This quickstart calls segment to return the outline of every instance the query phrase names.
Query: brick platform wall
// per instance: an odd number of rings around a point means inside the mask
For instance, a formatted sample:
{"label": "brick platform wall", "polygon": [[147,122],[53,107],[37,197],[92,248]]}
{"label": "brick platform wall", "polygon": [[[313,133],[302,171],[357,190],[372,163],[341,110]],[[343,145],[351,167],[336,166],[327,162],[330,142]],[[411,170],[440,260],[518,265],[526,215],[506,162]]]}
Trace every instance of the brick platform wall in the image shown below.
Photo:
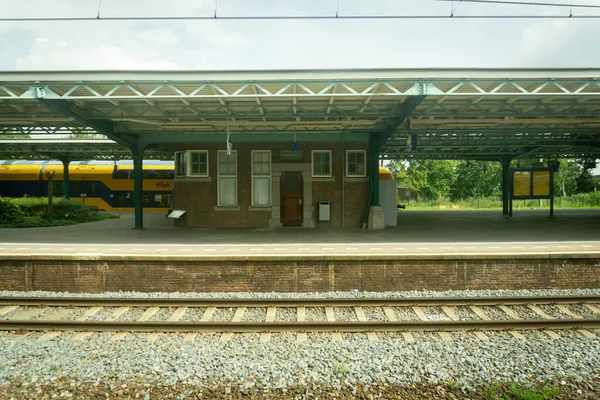
{"label": "brick platform wall", "polygon": [[495,289],[547,289],[600,288],[600,260],[591,258],[546,259],[428,260],[342,261],[204,261],[108,261],[86,260],[76,261],[40,260],[0,260],[0,290],[40,290],[77,292],[134,291],[225,292],[230,291],[282,292],[345,291],[356,289],[363,291]]}

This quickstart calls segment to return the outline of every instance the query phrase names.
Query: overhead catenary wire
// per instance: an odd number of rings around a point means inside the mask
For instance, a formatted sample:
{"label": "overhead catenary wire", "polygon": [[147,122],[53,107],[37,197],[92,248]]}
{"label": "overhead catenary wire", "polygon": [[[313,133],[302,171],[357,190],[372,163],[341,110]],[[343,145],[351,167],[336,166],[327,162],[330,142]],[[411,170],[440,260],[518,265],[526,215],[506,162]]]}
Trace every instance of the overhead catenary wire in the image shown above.
{"label": "overhead catenary wire", "polygon": [[506,0],[436,0],[434,1],[450,2],[454,3],[454,1],[462,2],[467,3],[480,3],[495,4],[506,5],[533,6],[556,7],[583,8],[591,8],[600,9],[600,5],[581,4],[563,3],[536,2],[515,1]]}
{"label": "overhead catenary wire", "polygon": [[[261,15],[248,16],[240,15],[218,16],[218,0],[215,0],[213,16],[192,15],[180,16],[100,16],[102,0],[98,1],[97,15],[93,17],[0,17],[0,22],[48,22],[87,21],[157,21],[212,20],[324,20],[335,19],[354,20],[411,19],[443,19],[447,18],[464,19],[562,19],[566,18],[577,19],[598,19],[600,15],[573,15],[572,8],[585,8],[600,9],[600,4],[573,4],[573,0],[568,3],[553,3],[545,1],[491,0],[433,0],[443,2],[452,2],[450,14],[390,15],[340,15],[340,0],[338,0],[335,15]],[[466,3],[476,3],[521,6],[556,7],[569,7],[569,14],[550,15],[500,14],[460,15],[456,15],[456,10],[454,6],[455,1]]]}
{"label": "overhead catenary wire", "polygon": [[423,19],[599,19],[600,15],[560,15],[455,15],[439,15],[428,15],[423,15],[315,15],[277,16],[116,16],[94,17],[6,17],[0,18],[0,22],[50,22],[105,21],[164,21],[209,20],[221,20],[225,21],[238,20],[354,20],[380,20]]}

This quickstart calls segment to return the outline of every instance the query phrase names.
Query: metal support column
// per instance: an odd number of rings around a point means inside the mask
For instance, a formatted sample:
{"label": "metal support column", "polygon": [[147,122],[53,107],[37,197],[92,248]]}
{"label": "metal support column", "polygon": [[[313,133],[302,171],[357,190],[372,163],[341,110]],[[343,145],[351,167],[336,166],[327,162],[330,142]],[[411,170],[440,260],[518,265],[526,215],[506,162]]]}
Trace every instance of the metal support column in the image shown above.
{"label": "metal support column", "polygon": [[380,140],[378,135],[372,135],[370,138],[371,149],[370,150],[370,157],[371,185],[373,189],[372,192],[372,206],[380,206],[379,195],[379,160],[381,144]]}
{"label": "metal support column", "polygon": [[71,199],[70,198],[70,191],[69,170],[69,165],[71,161],[68,157],[59,158],[63,165],[63,198],[67,200]]}
{"label": "metal support column", "polygon": [[502,198],[503,216],[510,216],[509,206],[510,200],[510,165],[512,158],[505,156],[499,158],[502,166]]}
{"label": "metal support column", "polygon": [[363,229],[367,228],[371,206],[379,206],[379,167],[378,162],[381,142],[378,135],[371,134],[369,138],[368,164],[369,168],[369,196],[367,200],[367,205],[363,222]]}
{"label": "metal support column", "polygon": [[142,172],[143,166],[143,157],[144,149],[138,145],[136,140],[136,144],[132,148],[132,152],[134,169],[133,173],[134,181],[134,199],[135,221],[135,229],[143,229],[143,207],[142,203],[143,193],[143,176]]}

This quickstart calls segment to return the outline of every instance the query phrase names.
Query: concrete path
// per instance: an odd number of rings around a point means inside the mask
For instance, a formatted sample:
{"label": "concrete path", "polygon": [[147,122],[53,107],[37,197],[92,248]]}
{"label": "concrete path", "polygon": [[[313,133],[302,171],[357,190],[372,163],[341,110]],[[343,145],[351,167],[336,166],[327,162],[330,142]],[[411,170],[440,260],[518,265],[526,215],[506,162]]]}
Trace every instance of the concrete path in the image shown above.
{"label": "concrete path", "polygon": [[554,219],[548,218],[548,210],[515,211],[513,220],[504,219],[499,211],[399,211],[398,227],[377,231],[372,231],[355,228],[331,228],[325,227],[313,229],[296,228],[220,229],[195,229],[175,228],[172,220],[166,219],[163,213],[144,213],[144,230],[133,230],[133,213],[122,213],[120,219],[63,227],[20,229],[0,229],[0,255],[54,255],[101,256],[114,255],[180,257],[278,256],[327,255],[363,256],[382,255],[392,256],[405,255],[447,255],[574,254],[600,254],[600,209],[588,210],[556,210]]}

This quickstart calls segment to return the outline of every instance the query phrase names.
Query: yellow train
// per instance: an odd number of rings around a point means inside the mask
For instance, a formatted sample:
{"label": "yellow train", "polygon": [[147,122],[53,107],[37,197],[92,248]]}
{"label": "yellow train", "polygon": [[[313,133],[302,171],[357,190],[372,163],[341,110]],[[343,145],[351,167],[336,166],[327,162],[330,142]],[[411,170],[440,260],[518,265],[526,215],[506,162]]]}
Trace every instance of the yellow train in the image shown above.
{"label": "yellow train", "polygon": [[[82,161],[80,162],[71,162],[69,168],[69,194],[71,199],[95,206],[102,210],[121,211],[129,211],[133,209],[133,161]],[[63,164],[57,161],[0,161],[0,197],[38,197],[47,196],[48,192],[47,172],[55,172],[53,180],[53,194],[57,197],[63,197]],[[143,206],[145,210],[156,210],[165,211],[169,208],[174,176],[174,163],[170,161],[164,161],[144,160],[143,165]]]}
{"label": "yellow train", "polygon": [[[80,162],[71,162],[69,166],[69,193],[71,200],[81,201],[107,211],[132,211],[134,206],[133,199],[133,161],[82,161]],[[63,197],[63,165],[58,161],[37,161],[12,160],[8,161],[0,161],[0,197],[40,197],[47,196],[48,192],[47,172],[55,172],[53,180],[53,196],[58,197]],[[171,206],[174,172],[174,161],[164,161],[144,160],[143,165],[143,206],[145,210],[167,211]],[[379,166],[379,180],[394,180],[391,171]]]}

